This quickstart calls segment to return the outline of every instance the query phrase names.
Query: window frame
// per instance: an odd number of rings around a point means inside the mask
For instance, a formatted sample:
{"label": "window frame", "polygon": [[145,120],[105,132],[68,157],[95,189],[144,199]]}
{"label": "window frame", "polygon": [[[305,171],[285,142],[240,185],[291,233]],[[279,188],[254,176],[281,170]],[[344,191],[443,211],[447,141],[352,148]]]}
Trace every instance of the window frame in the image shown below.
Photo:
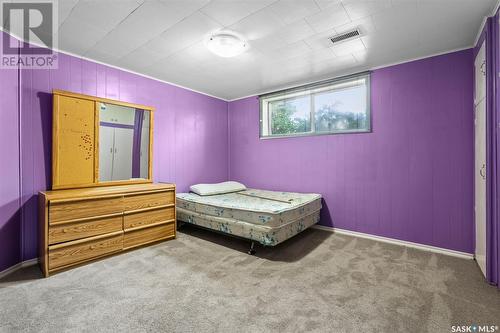
{"label": "window frame", "polygon": [[[355,134],[372,133],[371,104],[371,72],[363,72],[355,74],[309,84],[266,94],[259,96],[259,138],[265,140],[269,139],[327,135],[346,134]],[[364,79],[366,88],[366,117],[367,124],[366,128],[360,129],[349,129],[317,132],[315,128],[315,111],[314,102],[315,96],[327,93],[331,91],[343,89],[340,87],[336,89],[334,88],[346,82],[345,89],[349,87],[349,82]],[[264,135],[264,129],[267,125],[269,133],[272,125],[272,115],[269,111],[269,102],[284,100],[291,100],[299,98],[305,96],[309,96],[310,102],[310,108],[311,130],[307,132],[280,134],[268,134]]]}

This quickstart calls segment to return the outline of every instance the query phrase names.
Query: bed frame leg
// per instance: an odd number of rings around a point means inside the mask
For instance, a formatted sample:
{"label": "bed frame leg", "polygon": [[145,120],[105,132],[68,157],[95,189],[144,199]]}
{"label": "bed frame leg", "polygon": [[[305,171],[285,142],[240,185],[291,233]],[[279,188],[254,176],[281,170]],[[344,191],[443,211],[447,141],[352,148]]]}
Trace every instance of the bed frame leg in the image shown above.
{"label": "bed frame leg", "polygon": [[254,248],[255,246],[254,240],[253,242],[252,240],[249,251],[248,252],[249,255],[255,255],[256,251]]}

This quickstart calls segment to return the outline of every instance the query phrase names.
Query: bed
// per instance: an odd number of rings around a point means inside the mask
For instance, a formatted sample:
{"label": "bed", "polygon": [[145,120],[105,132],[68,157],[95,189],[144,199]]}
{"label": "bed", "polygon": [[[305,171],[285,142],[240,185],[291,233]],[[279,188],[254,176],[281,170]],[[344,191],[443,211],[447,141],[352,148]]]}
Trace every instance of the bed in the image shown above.
{"label": "bed", "polygon": [[252,244],[249,253],[254,253],[254,241],[266,246],[274,246],[292,237],[318,222],[320,218],[321,202],[321,195],[312,193],[297,193],[250,189],[246,189],[229,193],[221,193],[210,195],[200,195],[196,193],[178,193],[176,205],[178,221],[195,225],[251,240]]}

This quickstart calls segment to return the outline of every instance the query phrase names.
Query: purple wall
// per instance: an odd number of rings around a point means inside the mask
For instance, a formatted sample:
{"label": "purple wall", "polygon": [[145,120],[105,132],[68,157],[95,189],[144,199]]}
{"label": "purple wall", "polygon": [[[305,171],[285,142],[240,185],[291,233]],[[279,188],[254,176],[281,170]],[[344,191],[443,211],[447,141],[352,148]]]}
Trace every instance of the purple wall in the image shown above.
{"label": "purple wall", "polygon": [[[19,147],[18,88],[18,71],[14,69],[9,70],[0,70],[0,113],[1,117],[0,126],[0,156],[2,156],[0,164],[0,171],[2,178],[0,185],[0,272],[5,269],[19,262],[21,257],[20,232],[19,191]],[[3,39],[9,36],[1,32]]]}
{"label": "purple wall", "polygon": [[472,49],[377,70],[372,73],[372,134],[347,134],[259,140],[259,105],[257,96],[229,102],[229,165],[230,179],[240,181],[252,187],[281,190],[321,193],[324,197],[321,225],[329,226],[472,253],[473,249],[473,72]]}
{"label": "purple wall", "polygon": [[[199,182],[217,182],[226,180],[228,175],[227,158],[227,102],[140,76],[63,54],[59,54],[59,68],[55,70],[21,70],[21,159],[22,175],[21,179],[22,207],[22,260],[26,260],[37,256],[37,224],[37,193],[50,187],[51,175],[52,89],[58,89],[153,106],[155,107],[154,131],[153,170],[155,182],[175,182],[179,191],[186,191],[189,185]],[[9,131],[9,140],[2,141],[2,156],[12,156],[12,169],[9,174],[17,173],[17,150],[12,143],[13,138],[17,138],[16,127],[10,123],[17,123],[17,107],[2,110],[8,116],[9,123],[2,123]],[[0,251],[0,257],[10,257],[8,263],[16,263],[20,259],[12,254],[21,246],[18,238],[10,244],[0,242],[0,246],[5,246],[5,250]],[[2,175],[4,181],[13,182],[9,186],[9,194],[19,192],[19,177],[7,177],[5,170]],[[11,211],[7,204],[17,204],[18,196],[14,195],[8,196],[2,194],[2,218],[5,210]],[[15,233],[15,228],[19,228],[18,223],[12,223],[10,232],[5,228],[5,233]],[[15,90],[13,86],[8,97],[15,99]],[[2,79],[9,72],[2,70]],[[2,97],[2,106],[6,105]]]}
{"label": "purple wall", "polygon": [[[472,209],[473,137],[472,91],[473,87],[472,51],[468,50],[378,70],[372,74],[372,117],[373,133],[264,140],[259,139],[259,100],[254,97],[228,103],[214,98],[81,59],[59,53],[59,70],[43,70],[0,70],[2,118],[0,147],[3,156],[10,157],[1,163],[2,183],[0,190],[0,271],[14,264],[37,256],[37,192],[49,188],[51,180],[51,140],[52,88],[155,106],[154,163],[154,181],[175,182],[179,191],[186,191],[191,183],[224,181],[229,178],[262,188],[323,193],[325,200],[321,224],[468,252],[473,251],[473,213]],[[18,93],[22,104],[17,105]]]}

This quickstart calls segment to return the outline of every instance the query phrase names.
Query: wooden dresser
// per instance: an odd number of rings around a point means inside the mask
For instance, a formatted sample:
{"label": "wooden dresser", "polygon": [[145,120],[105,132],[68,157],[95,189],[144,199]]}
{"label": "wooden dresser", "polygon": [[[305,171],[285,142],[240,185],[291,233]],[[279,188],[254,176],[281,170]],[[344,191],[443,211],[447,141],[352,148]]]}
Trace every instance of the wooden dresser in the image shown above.
{"label": "wooden dresser", "polygon": [[55,272],[89,261],[151,243],[176,237],[175,184],[136,184],[128,185],[47,191],[39,194],[40,216],[40,263],[42,271],[46,277]]}

